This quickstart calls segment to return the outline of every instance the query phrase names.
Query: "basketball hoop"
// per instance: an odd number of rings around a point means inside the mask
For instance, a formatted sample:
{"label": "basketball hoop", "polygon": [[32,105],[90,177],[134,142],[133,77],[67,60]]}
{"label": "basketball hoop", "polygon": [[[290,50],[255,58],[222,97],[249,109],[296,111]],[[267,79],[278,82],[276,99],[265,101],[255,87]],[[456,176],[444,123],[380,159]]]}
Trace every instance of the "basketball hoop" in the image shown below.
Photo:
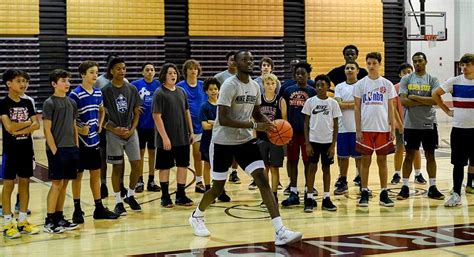
{"label": "basketball hoop", "polygon": [[438,38],[438,35],[432,34],[428,34],[424,35],[424,40],[428,41],[428,44],[429,48],[437,47],[436,46],[436,42]]}

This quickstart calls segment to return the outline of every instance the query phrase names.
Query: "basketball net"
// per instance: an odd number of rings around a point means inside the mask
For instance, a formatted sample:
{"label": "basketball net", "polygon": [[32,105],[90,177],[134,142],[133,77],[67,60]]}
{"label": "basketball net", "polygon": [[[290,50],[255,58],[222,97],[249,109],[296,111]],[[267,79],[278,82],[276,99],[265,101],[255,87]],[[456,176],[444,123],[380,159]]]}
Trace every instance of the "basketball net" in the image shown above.
{"label": "basketball net", "polygon": [[431,48],[436,47],[436,43],[437,39],[438,36],[434,34],[427,34],[425,35],[424,36],[424,40],[428,41],[428,47]]}

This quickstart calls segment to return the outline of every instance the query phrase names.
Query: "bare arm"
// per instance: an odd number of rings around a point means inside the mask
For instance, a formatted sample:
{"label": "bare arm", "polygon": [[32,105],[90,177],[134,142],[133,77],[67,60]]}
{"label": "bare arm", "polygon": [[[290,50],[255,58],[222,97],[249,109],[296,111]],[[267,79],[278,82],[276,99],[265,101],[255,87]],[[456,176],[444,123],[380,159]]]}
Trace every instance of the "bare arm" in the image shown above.
{"label": "bare arm", "polygon": [[361,142],[362,140],[361,121],[361,98],[354,97],[354,105],[355,103],[354,112],[356,128],[356,133],[357,141]]}
{"label": "bare arm", "polygon": [[105,119],[105,108],[104,106],[100,106],[99,109],[99,125],[98,132],[100,133],[102,130]]}
{"label": "bare arm", "polygon": [[141,111],[141,106],[138,106],[134,108],[134,115],[131,127],[130,130],[132,134],[133,132],[137,127],[139,122],[139,118]]}
{"label": "bare arm", "polygon": [[212,130],[213,128],[214,121],[210,120],[206,121],[202,121],[201,123],[203,130]]}
{"label": "bare arm", "polygon": [[409,95],[408,98],[422,104],[423,105],[431,106],[436,104],[436,103],[431,96],[423,96]]}
{"label": "bare arm", "polygon": [[282,118],[282,119],[286,120],[288,119],[287,112],[287,106],[286,101],[282,98],[280,102],[280,107]]}
{"label": "bare arm", "polygon": [[395,136],[396,123],[394,116],[395,102],[395,98],[391,98],[393,99],[389,99],[388,108],[388,118],[389,124],[391,128],[391,140],[393,140]]}
{"label": "bare arm", "polygon": [[191,115],[189,109],[187,109],[186,112],[186,118],[188,125],[188,130],[190,137],[190,141],[192,145],[194,138],[194,134],[192,120]]}
{"label": "bare arm", "polygon": [[73,121],[74,133],[74,141],[77,147],[79,147],[78,131],[77,126],[74,124],[76,123],[74,119]]}
{"label": "bare arm", "polygon": [[162,116],[161,113],[152,113],[155,124],[156,127],[161,138],[162,138],[163,144],[163,148],[166,150],[170,150],[171,148],[171,143],[169,138],[166,132],[164,125],[164,123],[161,117]]}
{"label": "bare arm", "polygon": [[305,114],[304,115],[304,131],[306,150],[308,156],[313,156],[314,154],[312,146],[310,142],[309,134],[310,126],[309,128],[310,120],[310,116]]}
{"label": "bare arm", "polygon": [[16,132],[23,129],[27,128],[33,124],[32,120],[30,120],[23,122],[15,122],[11,121],[7,115],[2,115],[2,121],[3,125],[8,132],[13,135]]}
{"label": "bare arm", "polygon": [[400,94],[400,98],[401,104],[405,107],[421,106],[425,105],[424,104],[413,99],[409,98],[407,94]]}
{"label": "bare arm", "polygon": [[443,89],[444,88],[439,87],[432,93],[432,97],[435,102],[448,116],[452,117],[453,115],[453,111],[449,109],[450,108],[446,105],[441,97],[443,95],[446,93]]}
{"label": "bare arm", "polygon": [[335,98],[334,98],[338,103],[341,110],[346,109],[354,109],[354,101],[343,101],[341,98],[337,97]]}
{"label": "bare arm", "polygon": [[48,146],[53,154],[56,154],[57,150],[57,146],[56,146],[54,138],[51,131],[52,125],[52,124],[51,120],[44,119],[43,121],[44,133],[46,140],[46,142]]}
{"label": "bare arm", "polygon": [[[37,130],[41,127],[40,126],[37,115],[35,115],[31,117],[31,122],[33,123],[29,126],[25,128],[20,130],[13,133],[13,135],[26,134],[30,134],[36,130]],[[2,122],[3,120],[3,115],[2,117]],[[8,116],[7,119],[9,119]]]}

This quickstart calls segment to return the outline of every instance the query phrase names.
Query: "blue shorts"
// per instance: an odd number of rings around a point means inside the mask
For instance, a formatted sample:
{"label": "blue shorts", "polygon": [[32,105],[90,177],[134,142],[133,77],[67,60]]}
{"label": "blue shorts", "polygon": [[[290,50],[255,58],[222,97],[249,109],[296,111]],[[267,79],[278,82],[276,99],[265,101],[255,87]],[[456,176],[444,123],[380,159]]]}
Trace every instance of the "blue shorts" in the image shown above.
{"label": "blue shorts", "polygon": [[356,133],[354,132],[349,132],[345,133],[339,133],[337,139],[337,154],[339,158],[347,158],[351,157],[355,158],[359,158],[362,156],[355,150],[356,142]]}

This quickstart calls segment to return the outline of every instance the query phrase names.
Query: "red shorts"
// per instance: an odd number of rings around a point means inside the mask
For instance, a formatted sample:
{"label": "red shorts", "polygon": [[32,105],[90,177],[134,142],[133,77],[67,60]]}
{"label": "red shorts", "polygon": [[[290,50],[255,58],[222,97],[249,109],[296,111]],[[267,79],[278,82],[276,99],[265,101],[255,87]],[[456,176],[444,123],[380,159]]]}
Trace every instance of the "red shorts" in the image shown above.
{"label": "red shorts", "polygon": [[363,155],[371,155],[375,151],[377,155],[387,155],[395,152],[395,148],[392,141],[390,139],[390,132],[362,132],[363,136],[363,142],[356,142],[356,151]]}
{"label": "red shorts", "polygon": [[308,162],[309,160],[306,151],[305,138],[304,133],[294,133],[292,139],[288,145],[287,146],[287,160],[290,161],[297,161],[299,160],[300,148],[302,153],[302,158],[304,162]]}

